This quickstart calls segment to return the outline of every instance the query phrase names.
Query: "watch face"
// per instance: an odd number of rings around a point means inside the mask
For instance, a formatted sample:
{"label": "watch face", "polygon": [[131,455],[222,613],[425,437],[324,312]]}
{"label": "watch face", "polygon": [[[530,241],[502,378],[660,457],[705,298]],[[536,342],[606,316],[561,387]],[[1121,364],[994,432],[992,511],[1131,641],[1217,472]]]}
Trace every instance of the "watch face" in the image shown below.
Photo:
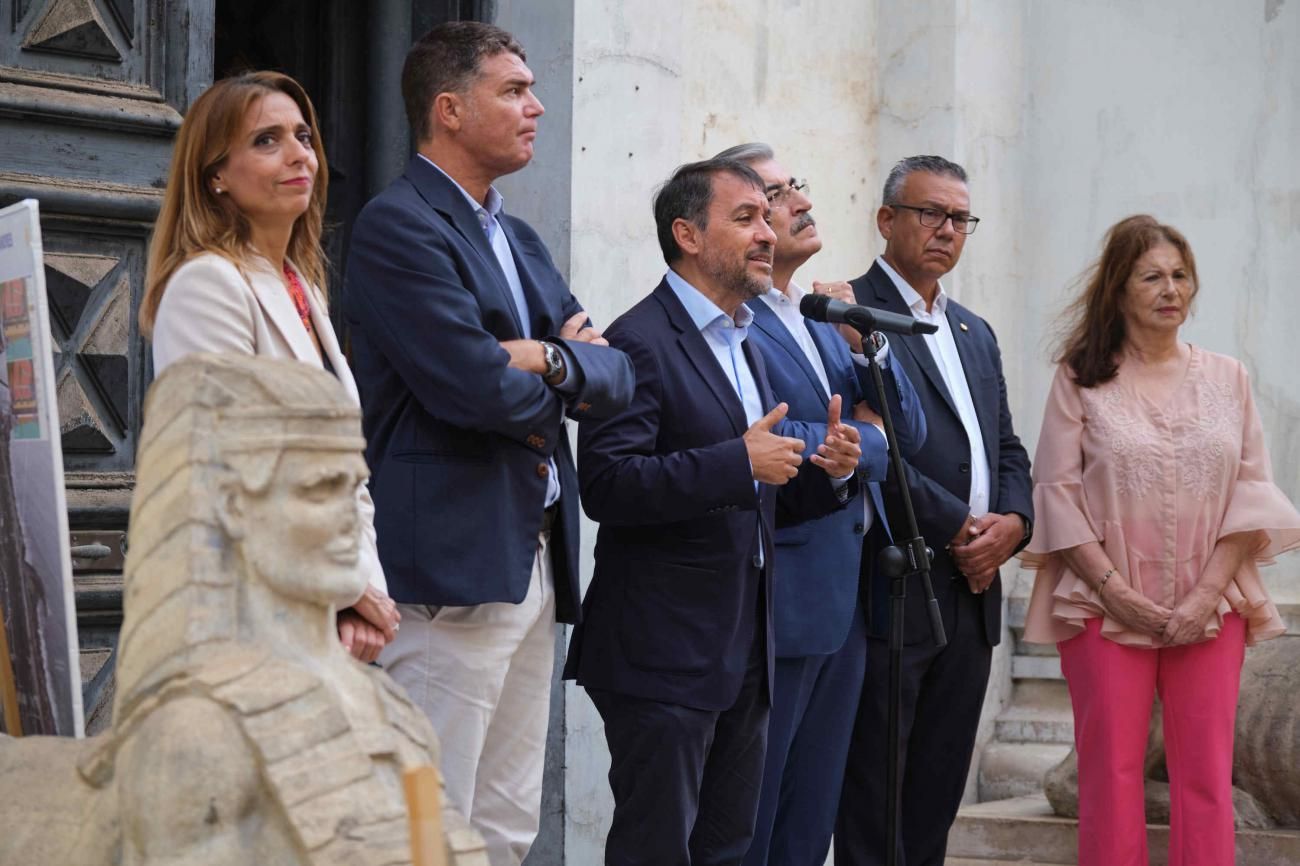
{"label": "watch face", "polygon": [[550,377],[559,373],[562,364],[558,348],[549,342],[543,342],[544,355],[547,368],[545,377]]}

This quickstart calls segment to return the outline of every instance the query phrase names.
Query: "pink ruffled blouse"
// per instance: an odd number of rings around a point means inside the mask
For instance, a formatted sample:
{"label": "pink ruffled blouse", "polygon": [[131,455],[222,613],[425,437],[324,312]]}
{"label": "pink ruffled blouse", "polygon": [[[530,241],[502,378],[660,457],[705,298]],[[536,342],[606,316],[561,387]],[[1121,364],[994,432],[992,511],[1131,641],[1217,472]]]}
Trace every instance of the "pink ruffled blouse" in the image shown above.
{"label": "pink ruffled blouse", "polygon": [[1165,607],[1174,608],[1198,581],[1218,540],[1229,534],[1263,529],[1268,539],[1228,585],[1206,629],[1207,639],[1219,634],[1223,615],[1234,610],[1246,620],[1248,644],[1283,634],[1286,626],[1260,580],[1258,566],[1272,563],[1276,554],[1300,546],[1300,514],[1275,483],[1247,373],[1238,360],[1193,347],[1184,381],[1159,405],[1132,388],[1123,364],[1114,380],[1092,388],[1077,387],[1064,366],[1058,367],[1048,399],[1033,470],[1035,529],[1032,541],[1021,556],[1026,565],[1037,570],[1023,637],[1033,643],[1055,643],[1076,635],[1089,617],[1103,617],[1102,634],[1121,644],[1152,647],[1150,636],[1132,630],[1107,615],[1095,591],[1067,567],[1059,551],[1098,540],[1114,565],[1136,590]]}

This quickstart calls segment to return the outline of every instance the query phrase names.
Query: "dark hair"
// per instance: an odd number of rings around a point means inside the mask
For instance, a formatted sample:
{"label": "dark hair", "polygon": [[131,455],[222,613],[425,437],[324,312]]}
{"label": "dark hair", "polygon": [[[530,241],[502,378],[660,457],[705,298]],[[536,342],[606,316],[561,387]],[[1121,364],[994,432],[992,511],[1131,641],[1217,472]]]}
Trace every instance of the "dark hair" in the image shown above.
{"label": "dark hair", "polygon": [[679,166],[670,178],[655,192],[653,207],[659,244],[665,260],[670,266],[683,255],[673,235],[673,224],[678,218],[688,220],[702,230],[707,228],[707,212],[713,197],[713,177],[717,174],[732,174],[762,192],[765,188],[761,177],[745,163],[736,159],[714,158]]}
{"label": "dark hair", "polygon": [[1194,257],[1188,241],[1177,229],[1160,223],[1151,216],[1143,214],[1127,217],[1111,227],[1106,234],[1101,255],[1085,274],[1086,283],[1082,293],[1066,310],[1063,316],[1061,344],[1054,361],[1068,365],[1078,386],[1088,388],[1110,381],[1118,371],[1118,355],[1127,333],[1121,306],[1127,283],[1139,258],[1152,248],[1166,242],[1178,249],[1191,282],[1193,299],[1199,288]]}
{"label": "dark hair", "polygon": [[482,60],[504,52],[514,53],[522,60],[527,60],[523,48],[510,33],[496,26],[476,21],[455,21],[439,24],[413,44],[407,55],[402,71],[401,88],[409,125],[418,142],[427,141],[432,134],[430,112],[434,101],[440,93],[463,93],[479,74]]}
{"label": "dark hair", "polygon": [[967,173],[961,165],[939,156],[931,155],[918,155],[905,158],[896,163],[890,171],[883,187],[882,205],[895,205],[900,203],[899,195],[906,177],[915,172],[925,172],[938,175],[952,177],[964,183],[967,182]]}

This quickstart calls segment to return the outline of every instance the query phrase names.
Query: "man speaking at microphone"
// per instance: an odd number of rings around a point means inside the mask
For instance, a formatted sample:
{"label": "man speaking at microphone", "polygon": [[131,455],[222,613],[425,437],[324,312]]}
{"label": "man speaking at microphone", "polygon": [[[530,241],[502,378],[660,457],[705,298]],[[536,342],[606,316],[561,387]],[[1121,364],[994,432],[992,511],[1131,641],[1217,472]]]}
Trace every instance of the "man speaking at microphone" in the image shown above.
{"label": "man speaking at microphone", "polygon": [[[876,520],[888,456],[879,414],[870,407],[879,401],[859,346],[854,358],[833,325],[812,322],[799,312],[805,291],[793,281],[794,272],[822,248],[805,183],[790,176],[767,144],[751,143],[731,147],[714,158],[745,161],[763,179],[775,238],[771,288],[747,305],[755,316],[750,336],[763,359],[775,398],[788,404],[791,421],[816,422],[825,419],[831,398],[838,394],[860,431],[862,455],[858,475],[866,483],[844,510],[801,524],[776,529],[773,609],[775,656],[771,719],[755,833],[744,866],[823,863],[829,847],[866,658],[866,618],[858,595],[863,536]],[[914,453],[925,438],[924,419],[910,381],[895,368],[883,372],[903,455]],[[887,347],[877,354],[888,368]]]}
{"label": "man speaking at microphone", "polygon": [[741,863],[753,833],[765,752],[771,686],[773,541],[779,522],[812,518],[843,509],[859,487],[853,475],[861,457],[858,428],[840,422],[838,397],[820,414],[821,426],[791,423],[772,394],[762,357],[751,346],[751,311],[744,305],[771,287],[773,235],[763,180],[742,162],[717,159],[681,166],[654,197],[657,234],[669,270],[654,291],[617,320],[605,333],[611,345],[628,353],[637,374],[631,407],[607,420],[580,425],[579,464],[583,508],[600,523],[592,582],[583,602],[584,620],[573,633],[566,673],[586,689],[604,722],[615,807],[605,851],[606,866],[685,864],[704,866]]}
{"label": "man speaking at microphone", "polygon": [[[905,611],[905,642],[902,656],[900,865],[943,866],[947,836],[963,794],[993,652],[1001,631],[999,566],[1029,541],[1033,517],[1028,455],[1013,431],[998,345],[989,324],[947,296],[940,281],[956,264],[979,219],[971,215],[965,170],[940,156],[916,156],[899,161],[887,178],[876,221],[886,249],[865,275],[851,282],[856,302],[938,326],[934,334],[891,337],[891,363],[911,377],[925,413],[928,433],[923,448],[906,460],[905,479],[888,479],[886,503],[898,527],[898,483],[907,484],[921,532],[934,553],[931,576],[949,643],[941,649],[934,646],[924,598],[916,582],[909,582]],[[835,866],[874,866],[885,862],[888,837],[886,827],[889,692],[887,672],[890,610],[887,581],[876,580],[871,587],[867,674],[847,765],[835,837]]]}

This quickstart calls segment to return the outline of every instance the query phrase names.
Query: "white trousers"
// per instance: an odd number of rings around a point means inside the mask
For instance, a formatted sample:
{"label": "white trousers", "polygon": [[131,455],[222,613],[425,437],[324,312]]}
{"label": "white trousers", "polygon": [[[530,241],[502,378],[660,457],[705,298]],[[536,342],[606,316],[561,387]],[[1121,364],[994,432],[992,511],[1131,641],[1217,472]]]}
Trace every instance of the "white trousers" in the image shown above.
{"label": "white trousers", "polygon": [[383,667],[429,717],[440,740],[442,769],[448,799],[484,837],[491,866],[520,866],[538,832],[555,637],[555,602],[548,533],[541,533],[528,593],[520,604],[490,603],[460,608],[399,604],[402,617],[398,634],[380,656]]}

